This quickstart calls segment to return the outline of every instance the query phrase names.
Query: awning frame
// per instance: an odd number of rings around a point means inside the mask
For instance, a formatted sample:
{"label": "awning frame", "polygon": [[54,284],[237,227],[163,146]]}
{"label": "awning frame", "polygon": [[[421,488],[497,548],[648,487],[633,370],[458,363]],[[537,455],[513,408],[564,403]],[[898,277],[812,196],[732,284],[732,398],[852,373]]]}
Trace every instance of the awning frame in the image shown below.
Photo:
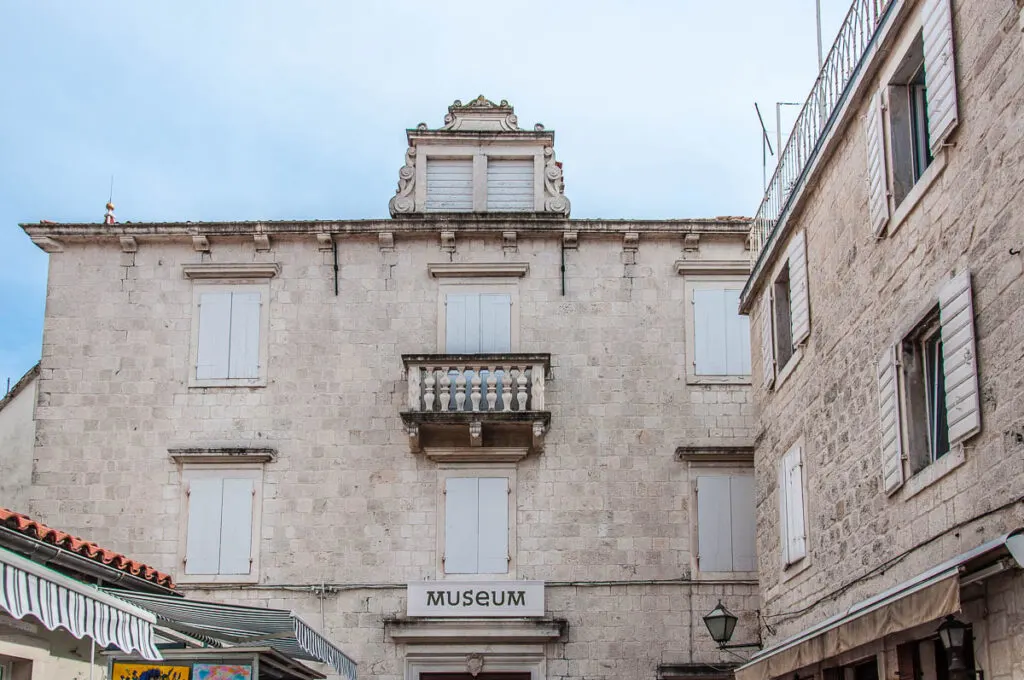
{"label": "awning frame", "polygon": [[[764,650],[755,653],[749,661],[736,669],[736,677],[741,680],[752,675],[750,671],[774,657],[803,643],[820,637],[831,631],[913,594],[952,578],[959,579],[970,564],[984,558],[1001,556],[1004,550],[1010,554],[1019,567],[1024,567],[1024,528],[1015,530],[946,561],[912,578],[851,606],[844,612],[828,618]],[[977,567],[986,566],[990,561]],[[787,669],[785,673],[797,669]],[[957,597],[957,610],[960,601]]]}
{"label": "awning frame", "polygon": [[6,549],[0,548],[0,608],[19,620],[30,614],[50,631],[64,629],[77,639],[91,638],[102,647],[114,646],[127,653],[136,652],[145,659],[156,661],[162,658],[155,644],[153,634],[156,618],[152,613],[108,594],[95,587],[76,580]]}
{"label": "awning frame", "polygon": [[143,593],[107,590],[111,594],[156,614],[158,627],[172,630],[203,641],[209,640],[215,642],[223,653],[241,647],[263,646],[273,648],[289,657],[326,663],[351,680],[356,680],[357,663],[292,611],[236,605]]}

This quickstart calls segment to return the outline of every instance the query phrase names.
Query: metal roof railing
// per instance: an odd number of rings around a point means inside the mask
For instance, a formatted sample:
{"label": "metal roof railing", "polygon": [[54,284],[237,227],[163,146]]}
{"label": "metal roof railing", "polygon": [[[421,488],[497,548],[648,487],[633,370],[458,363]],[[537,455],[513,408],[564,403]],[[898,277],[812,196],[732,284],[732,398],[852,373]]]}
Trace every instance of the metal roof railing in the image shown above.
{"label": "metal roof railing", "polygon": [[789,210],[793,198],[806,178],[806,173],[819,152],[823,141],[834,123],[834,119],[848,94],[848,88],[861,67],[865,57],[895,0],[854,0],[851,7],[827,56],[811,91],[800,111],[784,149],[780,152],[778,165],[767,187],[765,194],[753,220],[750,236],[751,267],[754,272],[763,253],[772,240],[779,225]]}

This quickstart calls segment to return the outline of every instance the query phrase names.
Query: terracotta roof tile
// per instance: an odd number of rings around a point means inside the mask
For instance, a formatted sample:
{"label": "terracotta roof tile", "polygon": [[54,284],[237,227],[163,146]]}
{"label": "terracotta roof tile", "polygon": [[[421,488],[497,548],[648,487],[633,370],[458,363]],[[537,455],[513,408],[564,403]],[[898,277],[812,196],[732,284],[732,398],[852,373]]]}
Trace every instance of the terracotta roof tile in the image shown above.
{"label": "terracotta roof tile", "polygon": [[174,584],[171,576],[158,571],[152,567],[131,559],[124,555],[104,548],[96,544],[49,527],[33,520],[25,515],[0,507],[0,524],[19,533],[56,546],[167,588],[173,588]]}

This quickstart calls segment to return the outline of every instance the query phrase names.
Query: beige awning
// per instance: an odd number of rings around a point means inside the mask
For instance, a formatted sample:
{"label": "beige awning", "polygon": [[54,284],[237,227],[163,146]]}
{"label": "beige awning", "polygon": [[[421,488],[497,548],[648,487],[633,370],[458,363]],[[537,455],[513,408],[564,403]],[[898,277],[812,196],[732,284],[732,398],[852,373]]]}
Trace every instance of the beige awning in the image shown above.
{"label": "beige awning", "polygon": [[1003,558],[1024,567],[1024,529],[1018,529],[939,565],[907,581],[852,606],[845,612],[827,619],[804,631],[754,655],[752,660],[735,670],[736,680],[771,680],[833,657],[883,637],[943,618],[960,610],[961,575],[966,571],[980,575],[979,568]]}
{"label": "beige awning", "polygon": [[736,670],[736,680],[770,680],[868,643],[889,634],[908,629],[959,611],[960,605],[959,570],[953,568],[906,591],[899,592],[853,614],[845,614],[836,620],[830,619],[825,624],[765,652],[758,658]]}

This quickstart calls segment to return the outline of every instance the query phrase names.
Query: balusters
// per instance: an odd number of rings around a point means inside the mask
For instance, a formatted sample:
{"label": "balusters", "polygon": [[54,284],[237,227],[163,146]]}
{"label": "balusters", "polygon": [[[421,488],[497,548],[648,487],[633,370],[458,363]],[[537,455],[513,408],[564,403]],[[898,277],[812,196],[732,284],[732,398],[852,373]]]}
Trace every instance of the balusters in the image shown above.
{"label": "balusters", "polygon": [[527,380],[525,368],[519,368],[518,375],[516,380],[517,384],[517,395],[518,411],[525,411],[527,404]]}
{"label": "balusters", "polygon": [[481,394],[481,381],[479,369],[473,371],[472,377],[470,381],[471,387],[471,394],[470,396],[473,412],[479,412],[480,408]]}
{"label": "balusters", "polygon": [[496,389],[497,379],[495,366],[489,366],[487,369],[486,390],[487,410],[492,412],[496,410],[497,394]]}
{"label": "balusters", "polygon": [[503,370],[502,377],[502,393],[501,397],[502,401],[503,411],[507,412],[511,410],[512,395],[511,388],[511,369],[507,367]]}
{"label": "balusters", "polygon": [[466,381],[465,372],[459,369],[456,381],[456,411],[461,411],[465,410],[466,392]]}
{"label": "balusters", "polygon": [[426,375],[424,382],[424,400],[425,410],[429,412],[433,411],[433,405],[435,398],[435,378],[434,369],[428,369]]}
{"label": "balusters", "polygon": [[449,374],[450,368],[446,366],[441,368],[440,393],[439,397],[440,401],[440,410],[444,412],[448,412],[451,398],[451,379]]}

